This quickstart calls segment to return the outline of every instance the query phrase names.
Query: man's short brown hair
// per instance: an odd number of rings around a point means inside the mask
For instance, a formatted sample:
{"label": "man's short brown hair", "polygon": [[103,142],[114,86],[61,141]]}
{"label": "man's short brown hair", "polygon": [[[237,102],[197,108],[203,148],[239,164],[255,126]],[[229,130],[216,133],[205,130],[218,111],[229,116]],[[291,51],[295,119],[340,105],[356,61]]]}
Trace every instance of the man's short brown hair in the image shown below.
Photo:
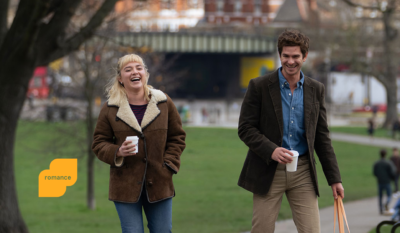
{"label": "man's short brown hair", "polygon": [[303,56],[304,57],[305,57],[308,51],[309,47],[309,38],[302,33],[296,30],[289,30],[287,29],[279,36],[278,41],[278,51],[280,56],[281,54],[284,46],[300,46],[301,52]]}
{"label": "man's short brown hair", "polygon": [[380,153],[381,158],[385,158],[385,157],[387,153],[388,152],[384,149],[382,149],[381,148]]}

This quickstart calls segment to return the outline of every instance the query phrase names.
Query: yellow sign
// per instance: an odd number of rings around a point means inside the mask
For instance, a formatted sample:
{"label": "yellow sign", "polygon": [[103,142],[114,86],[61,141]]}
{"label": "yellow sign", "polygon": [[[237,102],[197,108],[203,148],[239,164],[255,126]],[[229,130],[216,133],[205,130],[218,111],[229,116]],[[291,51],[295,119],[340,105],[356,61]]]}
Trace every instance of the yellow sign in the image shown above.
{"label": "yellow sign", "polygon": [[63,58],[61,58],[59,59],[54,61],[49,64],[49,66],[52,70],[57,71],[60,69],[63,64]]}
{"label": "yellow sign", "polygon": [[272,57],[268,58],[262,57],[243,57],[241,58],[240,77],[240,86],[243,88],[247,88],[248,85],[250,80],[254,78],[262,76],[271,72],[275,69],[275,63],[273,58]]}
{"label": "yellow sign", "polygon": [[50,169],[44,170],[39,174],[39,197],[59,197],[65,194],[67,186],[73,186],[77,180],[77,159],[54,159],[50,164]]}
{"label": "yellow sign", "polygon": [[99,96],[95,98],[95,105],[97,106],[101,106],[101,96],[100,98]]}

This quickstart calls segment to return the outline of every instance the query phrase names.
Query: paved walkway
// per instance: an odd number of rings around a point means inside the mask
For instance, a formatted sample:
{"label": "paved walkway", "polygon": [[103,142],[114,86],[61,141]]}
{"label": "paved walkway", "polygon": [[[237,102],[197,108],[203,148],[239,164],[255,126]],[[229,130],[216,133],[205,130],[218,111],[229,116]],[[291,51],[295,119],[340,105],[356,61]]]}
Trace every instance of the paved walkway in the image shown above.
{"label": "paved walkway", "polygon": [[380,138],[376,138],[376,137],[372,139],[370,137],[364,136],[352,135],[343,133],[339,133],[331,132],[331,139],[333,140],[347,142],[355,143],[365,145],[377,146],[388,147],[400,147],[400,141],[390,140],[392,139]]}
{"label": "paved walkway", "polygon": [[[382,216],[378,214],[378,203],[377,197],[370,198],[351,202],[345,202],[344,205],[349,226],[351,233],[368,233],[372,229],[380,222],[384,220],[390,220],[390,216]],[[333,219],[334,211],[333,206],[320,209],[320,213],[321,233],[333,233]],[[278,221],[276,225],[275,233],[293,233],[297,232],[297,231],[292,219],[288,219],[290,220]],[[391,204],[394,205],[394,199]],[[336,225],[336,233],[338,231]]]}

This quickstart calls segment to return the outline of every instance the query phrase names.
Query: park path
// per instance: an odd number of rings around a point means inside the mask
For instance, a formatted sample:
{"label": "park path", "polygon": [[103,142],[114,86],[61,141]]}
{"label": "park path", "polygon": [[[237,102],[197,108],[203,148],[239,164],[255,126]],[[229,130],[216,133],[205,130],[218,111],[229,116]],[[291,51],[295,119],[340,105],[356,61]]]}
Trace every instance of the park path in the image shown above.
{"label": "park path", "polygon": [[[351,233],[367,233],[372,229],[380,222],[384,220],[389,220],[391,216],[381,216],[378,212],[378,198],[375,197],[349,202],[345,202],[344,205]],[[346,134],[342,133],[336,133],[332,132],[330,136],[332,140],[366,145],[386,147],[400,147],[400,142],[388,139],[378,138],[371,139],[370,137]],[[333,233],[333,217],[334,213],[333,206],[320,209],[320,213],[321,233]],[[297,231],[292,219],[285,220],[276,222],[275,233],[295,233]],[[391,206],[393,206],[396,198],[392,198]],[[335,232],[338,232],[337,228]]]}
{"label": "park path", "polygon": [[330,135],[332,140],[338,141],[349,142],[358,144],[375,146],[388,147],[400,147],[400,141],[398,141],[386,138],[373,138],[373,139],[367,136],[354,135],[343,133],[330,132],[332,133]]}
{"label": "park path", "polygon": [[[378,214],[378,202],[377,197],[372,197],[374,198],[370,198],[349,202],[344,203],[345,210],[351,233],[368,233],[372,229],[380,222],[384,220],[389,220],[390,216],[382,216]],[[320,209],[320,215],[321,233],[333,233],[333,223],[334,211],[333,206]],[[280,221],[276,223],[275,233],[293,233],[297,232],[297,231],[292,219]],[[336,227],[336,232],[338,232],[337,225]]]}

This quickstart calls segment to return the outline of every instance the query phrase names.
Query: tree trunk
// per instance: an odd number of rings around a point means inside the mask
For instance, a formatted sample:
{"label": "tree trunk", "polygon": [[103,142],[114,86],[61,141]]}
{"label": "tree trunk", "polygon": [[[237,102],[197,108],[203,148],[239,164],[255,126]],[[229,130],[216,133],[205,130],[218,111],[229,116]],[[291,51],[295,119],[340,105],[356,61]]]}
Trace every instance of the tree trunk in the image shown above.
{"label": "tree trunk", "polygon": [[387,107],[386,118],[383,127],[389,129],[397,118],[398,118],[397,109],[397,86],[395,82],[394,84],[386,86],[387,98]]}
{"label": "tree trunk", "polygon": [[87,172],[88,179],[87,188],[87,205],[89,209],[94,210],[96,207],[94,192],[94,166],[95,156],[91,148],[92,147],[93,139],[94,126],[93,115],[93,98],[87,97],[87,112],[86,116],[87,138],[87,153],[88,157],[87,166]]}
{"label": "tree trunk", "polygon": [[397,77],[396,66],[394,63],[394,55],[393,50],[395,47],[394,42],[397,36],[397,31],[391,26],[393,15],[393,11],[384,11],[383,14],[383,21],[385,29],[384,36],[384,49],[385,69],[384,74],[385,76],[381,78],[385,80],[383,83],[386,88],[387,94],[387,108],[386,117],[385,121],[383,125],[384,128],[389,128],[398,117],[397,110]]}
{"label": "tree trunk", "polygon": [[[26,95],[28,83],[30,76],[33,72],[33,68],[31,67],[22,66],[23,62],[21,62],[17,71],[11,68],[7,69],[3,66],[3,69],[0,69],[0,77],[8,77],[0,79],[0,109],[0,133],[1,137],[0,144],[0,149],[1,153],[0,160],[0,233],[25,233],[29,232],[22,218],[18,205],[14,172],[14,153],[13,149],[15,143],[16,129],[20,112],[22,108]],[[14,80],[21,80],[17,82]]]}
{"label": "tree trunk", "polygon": [[[16,128],[20,112],[24,102],[29,81],[37,65],[45,66],[50,62],[62,57],[71,52],[78,49],[83,42],[92,36],[96,29],[100,26],[104,19],[113,8],[117,0],[105,0],[86,25],[80,28],[79,32],[67,38],[65,32],[70,24],[73,15],[81,0],[55,1],[44,0],[38,1],[20,1],[13,22],[7,31],[6,18],[0,17],[0,111],[0,193],[0,233],[24,233],[28,231],[19,211],[15,186],[13,156],[13,152]],[[45,16],[55,13],[48,23],[44,23]],[[3,17],[7,9],[1,0],[3,6],[0,10]],[[50,10],[54,3],[55,8]]]}

